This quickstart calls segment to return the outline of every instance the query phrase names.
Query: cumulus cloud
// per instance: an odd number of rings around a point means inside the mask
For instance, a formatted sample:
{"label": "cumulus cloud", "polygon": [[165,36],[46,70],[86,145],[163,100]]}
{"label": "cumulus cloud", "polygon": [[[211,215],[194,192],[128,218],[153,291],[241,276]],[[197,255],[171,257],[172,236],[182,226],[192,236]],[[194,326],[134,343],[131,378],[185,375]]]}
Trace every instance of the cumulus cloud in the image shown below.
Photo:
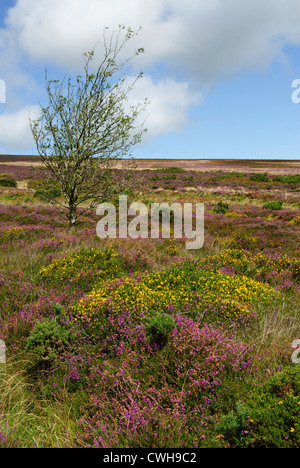
{"label": "cumulus cloud", "polygon": [[181,0],[177,2],[169,0],[151,0],[145,3],[138,0],[109,0],[50,0],[18,0],[15,7],[10,10],[7,20],[7,27],[15,32],[15,36],[24,52],[36,60],[50,60],[65,66],[79,66],[81,52],[90,48],[100,38],[104,27],[115,28],[120,23],[136,28],[140,25],[144,28],[138,39],[147,50],[141,62],[146,68],[158,63],[168,64],[173,70],[184,72],[186,77],[191,77],[201,83],[205,83],[217,80],[220,76],[232,74],[245,67],[259,67],[267,65],[282,51],[286,43],[300,43],[300,0],[252,0],[247,2],[238,0],[209,0]]}
{"label": "cumulus cloud", "polygon": [[171,0],[109,0],[17,0],[15,6],[8,11],[5,30],[0,31],[0,61],[5,57],[7,74],[15,74],[16,86],[18,78],[27,81],[27,89],[38,88],[33,78],[26,75],[23,64],[25,59],[33,65],[58,65],[66,72],[79,72],[82,68],[82,53],[91,49],[100,40],[97,53],[101,54],[103,28],[107,26],[112,30],[122,23],[135,29],[142,25],[142,30],[133,41],[133,47],[145,47],[145,53],[135,59],[136,69],[144,68],[145,76],[132,98],[150,98],[148,125],[148,139],[164,132],[178,131],[186,125],[190,106],[199,104],[208,90],[216,83],[245,69],[264,70],[277,58],[284,58],[285,45],[300,44],[300,0],[225,0],[182,0],[175,2]]}
{"label": "cumulus cloud", "polygon": [[145,126],[148,130],[144,140],[146,142],[159,135],[182,130],[188,122],[188,109],[192,106],[199,105],[201,98],[201,94],[191,90],[187,82],[180,82],[170,79],[155,81],[149,76],[145,76],[137,82],[130,98],[130,104],[134,105],[144,101],[145,95],[149,101],[148,105],[138,124],[142,124],[142,120],[146,117]]}
{"label": "cumulus cloud", "polygon": [[7,151],[29,149],[33,146],[33,140],[29,123],[29,117],[34,120],[38,118],[39,114],[39,106],[26,106],[15,112],[5,112],[0,115],[0,149],[3,153]]}

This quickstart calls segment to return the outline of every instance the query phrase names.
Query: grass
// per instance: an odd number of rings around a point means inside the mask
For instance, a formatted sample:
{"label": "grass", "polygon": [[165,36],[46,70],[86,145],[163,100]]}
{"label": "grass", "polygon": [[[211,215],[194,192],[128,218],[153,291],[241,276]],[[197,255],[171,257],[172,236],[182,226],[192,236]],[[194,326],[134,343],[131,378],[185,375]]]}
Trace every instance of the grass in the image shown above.
{"label": "grass", "polygon": [[41,400],[38,394],[33,396],[31,390],[32,386],[28,381],[28,377],[26,365],[31,365],[25,361],[23,355],[9,360],[8,364],[0,370],[0,389],[1,403],[0,420],[1,424],[0,437],[0,443],[8,448],[12,448],[16,447],[20,448],[35,447],[33,448],[70,447],[72,444],[72,435],[75,429],[73,417],[74,417],[72,405],[69,409],[51,401]]}

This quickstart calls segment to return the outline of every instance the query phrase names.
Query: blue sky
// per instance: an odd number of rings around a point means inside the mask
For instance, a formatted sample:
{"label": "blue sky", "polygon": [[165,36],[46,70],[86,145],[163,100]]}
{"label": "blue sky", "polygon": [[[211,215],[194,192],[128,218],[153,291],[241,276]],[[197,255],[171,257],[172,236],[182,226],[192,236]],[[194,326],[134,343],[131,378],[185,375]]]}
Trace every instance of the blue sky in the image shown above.
{"label": "blue sky", "polygon": [[[0,79],[6,83],[6,103],[0,103],[0,153],[23,154],[34,154],[35,150],[28,123],[28,117],[37,118],[39,111],[39,102],[44,102],[44,70],[46,66],[52,78],[80,73],[82,69],[82,53],[91,49],[97,40],[101,40],[103,28],[107,26],[114,30],[120,23],[136,28],[141,24],[142,30],[132,45],[145,47],[145,54],[136,60],[133,72],[143,68],[144,76],[131,96],[134,103],[147,97],[151,102],[148,108],[149,116],[146,124],[148,133],[143,143],[132,149],[133,156],[144,158],[191,158],[300,159],[300,105],[292,102],[292,82],[300,77],[300,4],[299,0],[191,0],[150,0],[146,2],[138,0],[0,0]],[[99,44],[99,58],[102,52]]]}

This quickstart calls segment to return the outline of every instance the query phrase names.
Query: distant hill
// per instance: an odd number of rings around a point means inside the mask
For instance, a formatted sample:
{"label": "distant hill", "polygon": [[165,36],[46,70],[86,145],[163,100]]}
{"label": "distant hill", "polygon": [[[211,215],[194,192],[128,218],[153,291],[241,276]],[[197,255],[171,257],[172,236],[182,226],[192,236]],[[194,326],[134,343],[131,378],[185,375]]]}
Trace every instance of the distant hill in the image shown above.
{"label": "distant hill", "polygon": [[0,154],[0,162],[19,162],[17,161],[24,162],[37,162],[41,160],[39,156],[37,155],[16,155]]}

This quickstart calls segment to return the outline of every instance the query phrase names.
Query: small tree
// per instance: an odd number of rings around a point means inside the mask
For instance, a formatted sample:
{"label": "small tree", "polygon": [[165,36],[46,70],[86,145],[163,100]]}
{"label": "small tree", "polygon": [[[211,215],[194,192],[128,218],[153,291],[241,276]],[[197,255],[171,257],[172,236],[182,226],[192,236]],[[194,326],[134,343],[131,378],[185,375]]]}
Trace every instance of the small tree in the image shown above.
{"label": "small tree", "polygon": [[140,141],[144,131],[142,123],[138,131],[135,126],[136,121],[145,108],[147,100],[134,106],[125,103],[137,80],[142,77],[142,71],[130,81],[123,70],[128,61],[143,52],[143,49],[137,49],[133,57],[122,59],[123,50],[128,41],[139,33],[119,25],[119,30],[112,33],[108,39],[105,29],[103,34],[104,50],[104,57],[95,72],[90,71],[93,64],[95,48],[90,52],[83,54],[85,63],[83,75],[77,75],[76,80],[66,77],[62,80],[48,80],[46,69],[46,88],[49,102],[47,107],[41,107],[41,117],[34,121],[30,120],[30,124],[37,150],[45,166],[56,180],[63,195],[63,200],[48,200],[68,217],[70,228],[74,227],[78,218],[78,206],[84,204],[85,208],[82,212],[93,209],[99,203],[123,187],[126,182],[126,176],[116,180],[114,171],[115,163],[128,153],[129,149]]}

